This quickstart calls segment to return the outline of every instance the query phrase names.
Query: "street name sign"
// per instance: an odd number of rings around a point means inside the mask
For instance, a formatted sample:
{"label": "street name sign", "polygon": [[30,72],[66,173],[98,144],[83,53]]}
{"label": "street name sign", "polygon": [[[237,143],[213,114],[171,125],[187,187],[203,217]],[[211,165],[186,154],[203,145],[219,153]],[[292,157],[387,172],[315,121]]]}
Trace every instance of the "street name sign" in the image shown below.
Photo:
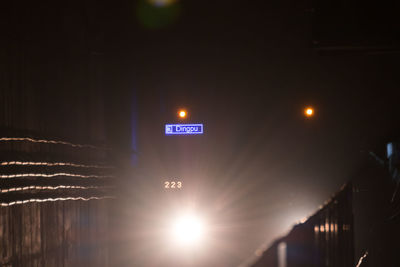
{"label": "street name sign", "polygon": [[165,134],[168,135],[200,135],[204,133],[203,130],[203,124],[166,124],[165,127]]}

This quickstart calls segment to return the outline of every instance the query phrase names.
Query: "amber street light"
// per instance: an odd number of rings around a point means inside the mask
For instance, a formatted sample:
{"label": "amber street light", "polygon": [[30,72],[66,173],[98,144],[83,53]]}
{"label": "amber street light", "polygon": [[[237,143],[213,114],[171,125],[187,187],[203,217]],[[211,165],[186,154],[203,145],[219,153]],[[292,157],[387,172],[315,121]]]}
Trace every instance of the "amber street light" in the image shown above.
{"label": "amber street light", "polygon": [[179,110],[178,114],[179,118],[183,119],[187,117],[187,111],[185,110]]}
{"label": "amber street light", "polygon": [[314,110],[312,107],[307,107],[306,109],[305,107],[304,113],[306,117],[310,117],[314,116],[315,111]]}

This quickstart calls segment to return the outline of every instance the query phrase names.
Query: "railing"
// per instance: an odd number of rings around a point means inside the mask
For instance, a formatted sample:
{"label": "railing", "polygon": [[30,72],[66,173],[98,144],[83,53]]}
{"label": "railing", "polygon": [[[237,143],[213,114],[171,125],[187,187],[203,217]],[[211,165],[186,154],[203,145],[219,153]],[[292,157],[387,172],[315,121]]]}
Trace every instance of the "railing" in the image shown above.
{"label": "railing", "polygon": [[0,245],[2,249],[0,255],[0,266],[24,266],[108,266],[109,260],[108,250],[109,212],[110,201],[114,198],[112,194],[114,172],[114,168],[107,163],[103,153],[106,148],[89,145],[82,145],[59,140],[52,140],[27,137],[8,137],[0,137]]}

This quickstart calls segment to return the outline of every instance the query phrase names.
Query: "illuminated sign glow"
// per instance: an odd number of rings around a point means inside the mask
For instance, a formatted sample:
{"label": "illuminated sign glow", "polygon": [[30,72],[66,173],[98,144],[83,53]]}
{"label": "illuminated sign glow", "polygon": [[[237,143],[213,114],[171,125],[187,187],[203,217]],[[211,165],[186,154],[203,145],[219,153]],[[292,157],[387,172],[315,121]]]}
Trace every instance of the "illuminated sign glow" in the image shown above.
{"label": "illuminated sign glow", "polygon": [[203,134],[203,124],[166,124],[165,127],[165,134],[168,135],[194,135]]}

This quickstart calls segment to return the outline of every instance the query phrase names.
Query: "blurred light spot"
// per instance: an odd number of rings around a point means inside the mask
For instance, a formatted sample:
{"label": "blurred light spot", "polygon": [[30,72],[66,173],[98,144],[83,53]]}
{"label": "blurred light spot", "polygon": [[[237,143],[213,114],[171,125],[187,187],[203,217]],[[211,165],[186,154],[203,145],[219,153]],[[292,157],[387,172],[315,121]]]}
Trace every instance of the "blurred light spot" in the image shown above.
{"label": "blurred light spot", "polygon": [[365,259],[365,257],[366,259],[368,255],[368,251],[366,251],[363,256],[359,259],[358,264],[357,263],[356,267],[360,267]]}
{"label": "blurred light spot", "polygon": [[280,242],[278,246],[278,266],[281,267],[286,267],[287,265],[287,244],[284,242]]}
{"label": "blurred light spot", "polygon": [[308,219],[308,217],[302,217],[304,218],[300,219],[300,223],[302,224],[306,222]]}
{"label": "blurred light spot", "polygon": [[315,113],[313,108],[311,107],[307,107],[304,111],[305,116],[308,117],[312,117],[314,114]]}
{"label": "blurred light spot", "polygon": [[138,1],[138,5],[136,9],[136,14],[139,21],[143,27],[150,29],[158,29],[165,28],[171,25],[176,22],[180,14],[181,9],[179,3],[175,0],[142,0]]}
{"label": "blurred light spot", "polygon": [[197,217],[191,214],[186,214],[180,217],[179,217],[173,222],[172,227],[172,232],[171,232],[173,240],[180,245],[193,245],[199,242],[203,238],[204,230],[204,225],[202,221]]}
{"label": "blurred light spot", "polygon": [[187,111],[183,110],[180,110],[178,114],[180,118],[184,119],[185,118],[187,117]]}
{"label": "blurred light spot", "polygon": [[392,156],[394,148],[393,150],[393,143],[388,143],[387,146],[387,158],[390,158]]}
{"label": "blurred light spot", "polygon": [[261,249],[257,249],[255,252],[255,256],[260,257],[263,255],[264,252],[265,251]]}
{"label": "blurred light spot", "polygon": [[149,3],[155,6],[159,7],[163,7],[176,3],[174,2],[178,2],[175,0],[148,0]]}

